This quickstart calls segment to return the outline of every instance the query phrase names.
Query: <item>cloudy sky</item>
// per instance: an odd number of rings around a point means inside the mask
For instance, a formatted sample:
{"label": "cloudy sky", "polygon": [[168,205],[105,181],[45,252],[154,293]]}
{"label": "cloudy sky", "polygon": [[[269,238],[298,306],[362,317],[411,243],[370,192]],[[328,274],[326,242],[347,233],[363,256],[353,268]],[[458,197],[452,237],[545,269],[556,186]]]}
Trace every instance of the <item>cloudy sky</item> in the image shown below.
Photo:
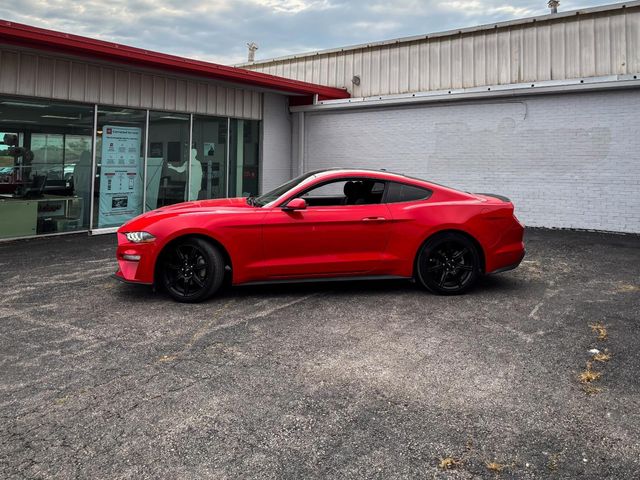
{"label": "cloudy sky", "polygon": [[[210,0],[0,0],[0,19],[8,20],[116,42],[157,51],[226,64],[246,61],[246,42],[253,41],[260,45],[256,58],[263,59],[290,54],[433,32],[534,15],[548,13],[547,0],[501,1],[497,0]],[[581,0],[562,0],[560,10],[569,10],[612,2]]]}

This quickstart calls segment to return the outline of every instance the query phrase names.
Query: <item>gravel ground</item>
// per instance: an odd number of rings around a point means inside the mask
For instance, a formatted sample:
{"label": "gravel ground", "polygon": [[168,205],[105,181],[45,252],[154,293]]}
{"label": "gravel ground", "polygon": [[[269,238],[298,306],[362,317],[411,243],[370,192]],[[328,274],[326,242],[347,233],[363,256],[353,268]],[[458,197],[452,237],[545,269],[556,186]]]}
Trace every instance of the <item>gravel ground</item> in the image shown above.
{"label": "gravel ground", "polygon": [[[368,282],[229,288],[205,304],[180,305],[147,288],[121,284],[109,276],[114,270],[114,236],[71,236],[0,244],[0,265],[4,273],[0,309],[0,478],[438,478],[640,478],[640,237],[579,232],[532,230],[527,232],[527,258],[516,271],[485,278],[471,294],[457,297],[434,296],[407,282]],[[603,374],[587,393],[577,379],[590,357],[590,348],[607,349],[612,358],[607,363],[593,362],[592,370]],[[599,341],[589,325],[601,322],[609,337]],[[437,466],[448,455],[461,462],[446,472]],[[504,465],[501,474],[488,470],[488,461]]]}

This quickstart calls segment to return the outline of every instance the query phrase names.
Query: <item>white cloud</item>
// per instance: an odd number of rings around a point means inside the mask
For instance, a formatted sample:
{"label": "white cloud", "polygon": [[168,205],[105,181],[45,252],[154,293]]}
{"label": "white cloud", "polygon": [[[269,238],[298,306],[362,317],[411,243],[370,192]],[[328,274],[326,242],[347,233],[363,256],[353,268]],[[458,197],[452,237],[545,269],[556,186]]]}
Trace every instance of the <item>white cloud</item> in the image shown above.
{"label": "white cloud", "polygon": [[257,5],[266,7],[278,12],[294,14],[307,10],[324,10],[332,7],[331,3],[327,0],[250,0]]}
{"label": "white cloud", "polygon": [[[320,49],[337,47],[465,27],[548,12],[545,0],[455,0],[451,1],[421,0],[108,0],[83,0],[0,0],[0,18],[182,56],[230,64],[246,61],[246,43],[252,41],[258,43],[257,59],[262,59]],[[586,0],[580,4],[567,0],[560,10],[599,4],[602,0]]]}
{"label": "white cloud", "polygon": [[450,1],[442,4],[441,9],[445,11],[451,11],[458,12],[466,16],[473,16],[497,14],[503,14],[515,17],[522,17],[531,15],[542,9],[538,6],[536,9],[528,7],[519,7],[515,5],[496,2],[483,2],[479,0],[459,0],[457,1]]}

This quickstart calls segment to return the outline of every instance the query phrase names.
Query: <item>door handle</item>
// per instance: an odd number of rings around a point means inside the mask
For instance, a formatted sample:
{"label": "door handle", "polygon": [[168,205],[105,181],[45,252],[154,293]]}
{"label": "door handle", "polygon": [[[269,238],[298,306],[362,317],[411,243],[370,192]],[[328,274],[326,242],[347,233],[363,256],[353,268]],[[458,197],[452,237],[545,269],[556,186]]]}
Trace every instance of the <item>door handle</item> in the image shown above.
{"label": "door handle", "polygon": [[362,219],[362,222],[382,222],[386,221],[386,218],[384,217],[367,217]]}

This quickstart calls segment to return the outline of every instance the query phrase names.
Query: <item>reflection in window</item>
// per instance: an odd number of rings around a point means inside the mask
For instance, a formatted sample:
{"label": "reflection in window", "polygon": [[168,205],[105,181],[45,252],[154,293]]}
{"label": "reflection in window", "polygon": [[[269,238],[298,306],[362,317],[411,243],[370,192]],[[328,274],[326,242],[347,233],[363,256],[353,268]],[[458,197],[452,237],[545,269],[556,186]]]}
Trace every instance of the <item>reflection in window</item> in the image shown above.
{"label": "reflection in window", "polygon": [[149,138],[147,168],[147,186],[146,210],[152,210],[159,207],[185,201],[187,197],[188,162],[189,158],[188,151],[190,120],[190,116],[186,114],[178,114],[162,112],[149,112]]}
{"label": "reflection in window", "polygon": [[[94,107],[37,100],[17,99],[0,97],[0,119],[3,129],[0,133],[0,194],[4,195],[0,201],[0,238],[4,238],[66,232],[87,229],[89,225],[91,147]],[[81,175],[75,168],[81,157],[88,159],[86,175]]]}

